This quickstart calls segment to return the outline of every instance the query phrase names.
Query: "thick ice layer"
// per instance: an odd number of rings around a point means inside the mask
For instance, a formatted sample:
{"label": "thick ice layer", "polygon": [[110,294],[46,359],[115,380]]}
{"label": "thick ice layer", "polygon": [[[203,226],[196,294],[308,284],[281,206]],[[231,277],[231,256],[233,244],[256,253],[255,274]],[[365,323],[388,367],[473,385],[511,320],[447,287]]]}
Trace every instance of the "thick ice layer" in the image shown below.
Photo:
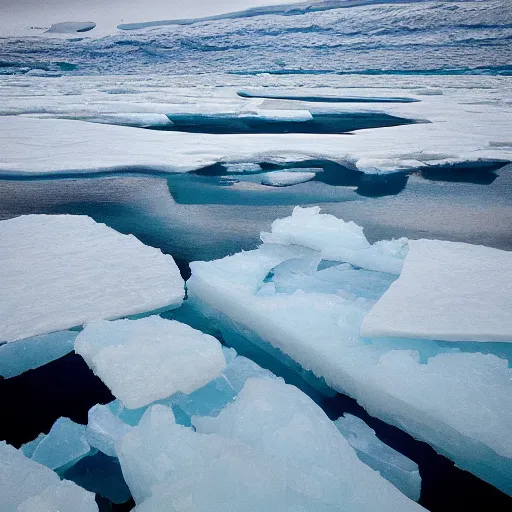
{"label": "thick ice layer", "polygon": [[139,425],[123,438],[117,448],[124,474],[137,504],[137,512],[185,510],[185,503],[191,510],[212,512],[229,510],[258,511],[272,511],[319,510],[323,511],[418,510],[423,509],[408,499],[389,483],[358,460],[354,452],[322,410],[299,390],[276,379],[250,379],[235,401],[216,418],[196,419],[199,432],[175,423],[171,410],[161,405],[153,406],[146,412]]}
{"label": "thick ice layer", "polygon": [[172,257],[145,245],[131,235],[123,235],[102,224],[97,223],[87,216],[52,215],[28,215],[0,222],[0,278],[3,288],[0,298],[0,341],[13,341],[79,326],[95,319],[110,318],[141,314],[163,308],[170,309],[180,306],[183,296],[183,281]]}
{"label": "thick ice layer", "polygon": [[96,123],[137,127],[144,128],[163,128],[172,126],[172,122],[165,114],[155,113],[120,113],[118,114],[107,114],[90,117],[84,117],[83,120]]}
{"label": "thick ice layer", "polygon": [[371,337],[399,337],[454,341],[489,341],[512,342],[512,252],[481,246],[435,240],[416,240],[410,242],[410,246],[400,278],[395,282],[371,310],[362,323],[361,335]]}
{"label": "thick ice layer", "polygon": [[[203,311],[221,330],[226,339],[242,336],[267,351],[275,358],[282,353],[323,379],[331,388],[354,397],[372,414],[431,444],[436,450],[454,460],[460,466],[512,495],[512,452],[510,442],[512,427],[512,372],[507,360],[492,354],[479,353],[476,344],[460,344],[460,351],[444,343],[426,340],[361,339],[359,334],[363,319],[394,278],[393,274],[359,270],[341,262],[349,260],[355,266],[393,270],[388,261],[393,261],[395,271],[404,254],[405,244],[382,242],[369,246],[359,227],[313,210],[297,209],[293,216],[273,223],[271,234],[263,234],[264,244],[257,250],[240,253],[217,261],[191,263],[192,276],[187,285],[190,302]],[[373,249],[372,258],[361,258]]]}
{"label": "thick ice layer", "polygon": [[226,366],[220,343],[214,338],[177,321],[164,319],[156,316],[136,320],[101,321],[88,324],[76,339],[75,350],[123,403],[130,409],[135,409],[167,397],[177,392],[191,393],[217,377]]}
{"label": "thick ice layer", "polygon": [[6,378],[11,378],[31,369],[37,368],[66,355],[73,350],[74,342],[78,332],[71,331],[63,331],[17,341],[16,343],[6,343],[0,346],[0,375]]}
{"label": "thick ice layer", "polygon": [[56,512],[97,512],[98,508],[95,502],[94,495],[80,488],[71,482],[60,480],[56,473],[44,466],[28,459],[22,452],[4,442],[0,442],[0,511],[5,512]]}
{"label": "thick ice layer", "polygon": [[51,469],[56,470],[63,471],[71,466],[90,453],[91,448],[86,439],[86,430],[84,425],[77,424],[68,418],[62,417],[55,422],[50,431],[44,438],[40,440],[31,456],[32,460],[46,466]]}
{"label": "thick ice layer", "polygon": [[274,171],[265,174],[262,178],[261,183],[264,185],[280,187],[285,186],[289,186],[309,181],[315,177],[317,173],[311,172],[307,172]]}
{"label": "thick ice layer", "polygon": [[385,444],[377,438],[374,431],[361,419],[347,413],[335,421],[335,425],[356,452],[360,460],[375,470],[392,483],[402,492],[414,501],[419,501],[421,488],[421,480],[418,465],[414,462]]}

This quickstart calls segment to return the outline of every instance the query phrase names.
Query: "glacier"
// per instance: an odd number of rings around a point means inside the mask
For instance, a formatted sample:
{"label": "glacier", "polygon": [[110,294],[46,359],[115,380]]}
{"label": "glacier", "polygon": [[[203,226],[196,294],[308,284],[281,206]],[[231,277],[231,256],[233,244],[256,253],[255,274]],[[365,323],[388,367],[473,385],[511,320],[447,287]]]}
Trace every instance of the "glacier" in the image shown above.
{"label": "glacier", "polygon": [[10,342],[79,326],[96,319],[136,315],[161,309],[169,309],[180,306],[184,295],[183,281],[172,256],[162,254],[160,250],[148,247],[132,236],[123,235],[85,216],[53,215],[27,215],[0,222],[0,280],[5,288],[0,298],[0,341]]}
{"label": "glacier", "polygon": [[6,512],[54,512],[58,510],[62,512],[98,512],[98,508],[95,502],[94,494],[88,492],[69,481],[61,481],[56,473],[42,465],[29,459],[13,447],[2,441],[0,445],[0,508]]}
{"label": "glacier", "polygon": [[226,364],[220,344],[215,338],[174,320],[167,320],[157,316],[153,316],[136,320],[101,321],[87,324],[75,340],[75,352],[83,357],[87,363],[111,390],[114,395],[129,409],[136,409],[150,404],[178,392],[191,393],[220,375]]}
{"label": "glacier", "polygon": [[[292,216],[275,222],[270,233],[262,233],[264,244],[255,250],[239,253],[216,261],[191,263],[192,276],[187,283],[190,302],[213,322],[232,343],[238,338],[248,340],[289,365],[291,359],[335,390],[353,397],[370,413],[428,443],[458,465],[508,493],[512,493],[511,469],[512,457],[508,440],[512,425],[510,383],[512,372],[508,360],[492,353],[480,353],[477,347],[454,349],[436,341],[422,340],[362,338],[360,332],[362,322],[386,287],[380,275],[391,285],[407,257],[407,244],[405,240],[385,241],[369,245],[360,227],[320,213],[318,208],[303,209],[296,207]],[[295,279],[286,290],[274,281],[274,271],[285,262]],[[293,260],[302,260],[302,266],[290,266]],[[358,272],[362,280],[356,287]],[[329,273],[328,279],[323,279],[323,273]]]}

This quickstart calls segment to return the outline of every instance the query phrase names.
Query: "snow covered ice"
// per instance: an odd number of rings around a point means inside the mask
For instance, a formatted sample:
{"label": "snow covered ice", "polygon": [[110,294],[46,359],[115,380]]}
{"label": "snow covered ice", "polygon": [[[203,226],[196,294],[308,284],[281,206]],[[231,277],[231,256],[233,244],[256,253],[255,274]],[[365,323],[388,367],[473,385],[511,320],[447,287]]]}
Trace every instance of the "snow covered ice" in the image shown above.
{"label": "snow covered ice", "polygon": [[125,406],[131,409],[139,408],[178,392],[191,393],[217,377],[225,367],[225,360],[220,344],[216,339],[185,324],[155,316],[136,320],[101,321],[88,324],[75,340],[75,352],[81,355],[93,370],[122,402]]}
{"label": "snow covered ice", "polygon": [[269,173],[265,174],[262,179],[262,184],[264,185],[281,187],[282,186],[289,186],[297,184],[306,182],[312,179],[317,175],[313,172],[304,172],[276,171]]}
{"label": "snow covered ice", "polygon": [[369,466],[377,471],[385,478],[391,482],[407,496],[415,501],[419,501],[421,489],[421,480],[418,465],[400,453],[388,446],[378,439],[373,430],[362,419],[347,413],[335,421],[336,426],[354,449],[361,460]]}
{"label": "snow covered ice", "polygon": [[131,235],[123,235],[85,216],[69,216],[28,215],[0,222],[0,280],[3,285],[3,292],[0,296],[0,340],[9,342],[79,326],[96,319],[122,317],[178,307],[184,298],[183,281],[172,256],[162,254],[160,250],[148,247]]}
{"label": "snow covered ice", "polygon": [[25,457],[22,452],[4,442],[0,442],[0,509],[4,512],[56,512],[98,512],[98,508],[95,502],[94,495],[68,481],[61,481],[57,474],[46,467]]}
{"label": "snow covered ice", "polygon": [[361,335],[369,337],[388,337],[423,338],[452,341],[487,341],[512,342],[512,253],[483,246],[433,240],[415,240],[409,242],[409,251],[401,274],[362,322]]}
{"label": "snow covered ice", "polygon": [[359,461],[352,449],[323,411],[299,390],[276,379],[249,379],[235,401],[229,405],[215,418],[193,418],[197,431],[175,423],[171,409],[159,404],[148,409],[138,425],[120,441],[116,447],[125,477],[137,504],[137,512],[182,510],[186,503],[198,511],[242,510],[246,511],[321,510],[422,510],[420,506],[411,501],[377,473]]}
{"label": "snow covered ice", "polygon": [[[273,223],[271,233],[262,233],[263,245],[256,250],[236,254],[217,261],[191,263],[192,276],[187,284],[190,300],[222,330],[225,337],[244,337],[278,359],[280,351],[338,391],[352,396],[372,414],[431,444],[438,452],[454,460],[456,464],[507,492],[512,494],[512,456],[509,439],[512,428],[511,369],[507,360],[492,353],[480,353],[474,345],[463,344],[457,349],[435,341],[423,340],[360,338],[360,329],[364,318],[400,272],[407,250],[407,240],[381,241],[370,246],[360,227],[328,215],[320,214],[318,208],[304,209],[296,208],[292,216]],[[287,286],[285,276],[291,276]]]}

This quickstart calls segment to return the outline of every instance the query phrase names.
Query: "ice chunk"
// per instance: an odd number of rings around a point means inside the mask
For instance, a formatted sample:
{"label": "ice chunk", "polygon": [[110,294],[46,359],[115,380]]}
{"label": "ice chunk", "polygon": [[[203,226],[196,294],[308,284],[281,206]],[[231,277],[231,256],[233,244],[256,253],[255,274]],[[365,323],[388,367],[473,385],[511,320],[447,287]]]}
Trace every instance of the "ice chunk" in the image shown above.
{"label": "ice chunk", "polygon": [[114,457],[116,456],[115,447],[115,443],[127,433],[131,430],[131,427],[122,421],[116,416],[112,412],[108,405],[103,405],[99,404],[90,409],[88,415],[88,423],[86,431],[86,438],[88,443],[95,448],[107,455]]}
{"label": "ice chunk", "polygon": [[50,25],[52,26],[47,30],[47,33],[58,33],[63,34],[88,32],[96,27],[96,23],[92,22],[61,22]]}
{"label": "ice chunk", "polygon": [[164,319],[156,316],[136,320],[100,321],[88,324],[76,339],[75,350],[123,403],[128,408],[135,409],[167,397],[177,392],[191,393],[217,377],[226,366],[220,343],[214,338],[177,321]]}
{"label": "ice chunk", "polygon": [[90,450],[90,446],[86,440],[85,430],[85,426],[78,424],[68,418],[62,417],[55,422],[47,436],[41,440],[35,449],[31,457],[34,461],[44,465],[51,469],[62,471],[70,467],[81,459],[89,454]]}
{"label": "ice chunk", "polygon": [[46,434],[42,433],[40,433],[35,439],[29,442],[22,445],[20,449],[25,456],[29,458],[31,458],[35,450],[40,443],[46,436]]}
{"label": "ice chunk", "polygon": [[145,313],[163,308],[169,309],[180,306],[183,298],[183,282],[178,269],[171,256],[162,254],[160,250],[148,247],[131,235],[123,235],[102,224],[97,223],[87,216],[53,215],[28,215],[0,222],[0,281],[4,287],[0,298],[0,341],[12,341],[75,327],[95,319],[120,317]]}
{"label": "ice chunk", "polygon": [[4,442],[0,442],[0,510],[7,512],[54,512],[58,510],[62,512],[97,512],[98,509],[94,501],[94,495],[78,487],[70,482],[61,482],[57,474],[46,467],[27,458],[18,450]]}
{"label": "ice chunk", "polygon": [[360,460],[377,471],[385,478],[395,485],[399,490],[414,501],[419,501],[421,490],[421,478],[417,464],[378,439],[374,432],[364,421],[359,418],[347,413],[335,421],[335,425],[355,450]]}
{"label": "ice chunk", "polygon": [[80,119],[95,123],[147,128],[162,128],[169,127],[173,125],[172,121],[164,114],[158,113],[116,113],[114,114],[105,114],[93,116],[80,117]]}
{"label": "ice chunk", "polygon": [[298,245],[319,251],[324,259],[346,262],[365,269],[399,274],[407,251],[407,240],[403,238],[399,240],[388,241],[384,244],[376,244],[370,245],[363,233],[363,229],[352,221],[346,222],[331,215],[320,214],[320,207],[302,208],[298,206],[293,209],[292,216],[273,221],[271,233],[262,233],[261,238],[264,243],[291,244]]}
{"label": "ice chunk", "polygon": [[512,342],[512,252],[468,244],[435,240],[415,240],[410,242],[410,246],[401,275],[371,310],[364,320],[361,329],[361,335],[371,337],[388,336],[454,341],[489,341]]}
{"label": "ice chunk", "polygon": [[97,510],[94,494],[86,491],[72,482],[64,480],[57,485],[50,486],[37,496],[33,496],[18,506],[17,512],[63,512],[67,511],[80,512],[93,512]]}
{"label": "ice chunk", "polygon": [[[275,512],[302,510],[336,511],[341,509],[352,510],[371,510],[378,506],[380,510],[422,510],[419,506],[410,501],[388,482],[358,460],[353,451],[334,426],[316,405],[317,416],[310,414],[310,410],[295,409],[292,417],[280,412],[282,393],[274,398],[268,396],[266,387],[257,401],[239,399],[228,408],[227,417],[231,416],[231,409],[241,400],[249,417],[238,414],[234,422],[241,421],[240,427],[231,432],[227,426],[222,435],[200,433],[175,423],[171,410],[161,405],[150,407],[138,426],[122,439],[117,448],[123,472],[137,504],[137,511],[182,510],[185,503],[196,512],[235,510],[254,512],[263,510]],[[284,407],[288,412],[298,405],[313,404],[305,395],[295,390],[300,396],[299,400],[292,391],[285,393],[285,399],[294,401],[292,406]],[[318,428],[322,434],[330,433],[329,440],[310,436]],[[368,485],[354,485],[359,477]],[[279,381],[265,379],[257,382],[274,382],[287,386]],[[250,443],[240,442],[236,437],[245,437]],[[269,440],[270,449],[262,445]],[[312,459],[319,465],[309,464]]]}
{"label": "ice chunk", "polygon": [[316,173],[312,172],[304,172],[282,171],[273,171],[275,172],[270,172],[263,175],[261,182],[264,185],[280,187],[285,186],[289,186],[309,181],[316,177]]}
{"label": "ice chunk", "polygon": [[31,369],[37,368],[57,359],[73,351],[73,347],[77,332],[69,331],[58,332],[17,341],[14,343],[6,343],[0,346],[0,375],[6,378],[11,378]]}
{"label": "ice chunk", "polygon": [[247,173],[259,173],[263,171],[260,165],[256,163],[227,163],[222,165],[226,170],[226,172],[230,174]]}
{"label": "ice chunk", "polygon": [[[234,347],[253,345],[285,364],[298,363],[300,375],[309,375],[308,370],[332,389],[354,397],[371,414],[408,432],[416,438],[431,444],[438,452],[454,460],[456,464],[512,495],[512,454],[509,434],[512,430],[512,371],[507,360],[490,344],[485,345],[487,353],[482,353],[482,344],[469,343],[456,345],[428,340],[360,338],[362,320],[396,277],[392,274],[352,268],[340,262],[335,255],[324,256],[324,245],[331,249],[338,238],[335,234],[346,228],[346,245],[363,248],[352,253],[364,252],[367,243],[358,227],[339,222],[333,217],[305,211],[303,222],[308,229],[301,229],[300,214],[273,225],[277,228],[257,250],[244,252],[216,261],[191,263],[192,275],[187,285],[190,306],[198,308]],[[315,271],[291,272],[296,260],[314,260],[315,254],[324,258]],[[399,244],[375,243],[384,262]],[[338,241],[338,257],[345,259],[341,245]],[[282,276],[273,275],[274,270],[283,268]],[[310,384],[318,386],[311,378]]]}

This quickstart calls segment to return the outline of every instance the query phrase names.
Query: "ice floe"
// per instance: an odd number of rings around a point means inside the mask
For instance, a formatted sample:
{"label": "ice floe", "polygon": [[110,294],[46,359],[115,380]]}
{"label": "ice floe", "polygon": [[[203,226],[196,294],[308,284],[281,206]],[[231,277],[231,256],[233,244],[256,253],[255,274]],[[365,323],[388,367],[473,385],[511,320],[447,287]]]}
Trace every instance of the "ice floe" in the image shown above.
{"label": "ice floe", "polygon": [[136,320],[118,320],[113,322],[103,321],[88,324],[78,336],[75,343],[75,352],[81,355],[89,365],[126,407],[134,409],[149,405],[153,402],[170,396],[177,392],[190,393],[200,388],[220,375],[225,366],[225,359],[219,342],[214,338],[182,323],[155,316]]}
{"label": "ice floe", "polygon": [[4,442],[0,442],[0,510],[7,512],[53,512],[57,510],[61,512],[97,512],[98,508],[95,502],[94,494],[88,492],[69,481],[61,481],[57,474],[46,467],[29,459],[20,451]]}
{"label": "ice floe", "polygon": [[400,276],[366,316],[361,327],[361,335],[369,337],[394,337],[457,341],[489,341],[512,342],[512,252],[468,244],[433,240],[415,240],[409,242],[409,250]]}
{"label": "ice floe", "polygon": [[280,187],[285,186],[289,186],[309,181],[316,177],[316,172],[305,172],[275,171],[263,175],[261,182],[264,185]]}
{"label": "ice floe", "polygon": [[397,241],[386,241],[370,246],[359,227],[313,209],[295,209],[293,216],[274,222],[271,233],[261,235],[265,243],[256,250],[236,254],[217,261],[191,263],[192,277],[188,282],[189,300],[220,328],[226,339],[242,338],[253,343],[287,364],[295,362],[326,382],[331,388],[356,398],[370,413],[428,443],[458,465],[512,495],[512,454],[508,437],[512,427],[511,369],[507,360],[492,353],[482,353],[472,344],[461,345],[459,350],[431,340],[371,339],[360,337],[361,322],[396,277],[388,272],[399,273],[406,251],[406,243]]}
{"label": "ice floe", "polygon": [[242,510],[247,511],[266,509],[270,511],[297,510],[422,510],[420,506],[411,501],[378,474],[359,461],[352,449],[323,411],[299,390],[276,379],[249,379],[236,400],[229,405],[215,418],[194,418],[195,430],[176,424],[172,410],[160,404],[148,409],[138,425],[121,440],[116,447],[124,474],[137,504],[136,511],[182,510],[185,502],[198,511]]}
{"label": "ice floe", "polygon": [[0,222],[0,280],[4,287],[0,299],[0,340],[9,342],[79,326],[92,320],[142,314],[161,309],[171,309],[180,306],[184,295],[182,278],[172,257],[145,245],[131,235],[123,235],[85,216],[70,216],[28,215]]}

